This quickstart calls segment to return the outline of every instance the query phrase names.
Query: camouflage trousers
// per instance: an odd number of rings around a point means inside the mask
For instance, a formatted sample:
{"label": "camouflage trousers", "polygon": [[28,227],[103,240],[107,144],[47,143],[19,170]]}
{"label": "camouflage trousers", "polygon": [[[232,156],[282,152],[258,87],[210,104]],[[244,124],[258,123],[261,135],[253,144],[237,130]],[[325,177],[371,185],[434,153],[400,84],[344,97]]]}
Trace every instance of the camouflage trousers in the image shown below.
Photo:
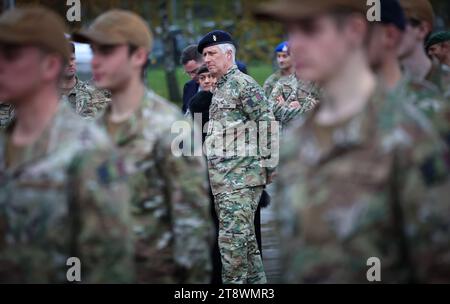
{"label": "camouflage trousers", "polygon": [[224,284],[262,284],[267,282],[262,262],[261,254],[258,248],[255,233],[254,221],[255,213],[264,187],[253,187],[241,189],[230,193],[222,193],[215,196],[215,206],[219,221],[219,238],[218,240],[222,263],[222,280]]}

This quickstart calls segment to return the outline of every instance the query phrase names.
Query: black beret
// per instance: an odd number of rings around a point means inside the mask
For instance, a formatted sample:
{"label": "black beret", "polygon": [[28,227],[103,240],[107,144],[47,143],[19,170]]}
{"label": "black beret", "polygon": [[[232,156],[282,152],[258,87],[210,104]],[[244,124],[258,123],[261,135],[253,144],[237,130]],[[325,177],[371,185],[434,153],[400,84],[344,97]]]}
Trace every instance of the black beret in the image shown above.
{"label": "black beret", "polygon": [[392,24],[396,26],[400,30],[404,31],[406,27],[406,18],[403,10],[398,0],[381,0],[381,22],[385,24]]}
{"label": "black beret", "polygon": [[219,30],[215,30],[215,31],[210,32],[203,37],[198,44],[198,51],[201,55],[203,52],[204,48],[215,45],[229,43],[234,45],[234,43],[230,34],[224,31]]}
{"label": "black beret", "polygon": [[448,41],[450,41],[450,31],[440,31],[442,32],[437,32],[432,34],[427,41],[425,46],[427,51],[432,46],[436,44]]}

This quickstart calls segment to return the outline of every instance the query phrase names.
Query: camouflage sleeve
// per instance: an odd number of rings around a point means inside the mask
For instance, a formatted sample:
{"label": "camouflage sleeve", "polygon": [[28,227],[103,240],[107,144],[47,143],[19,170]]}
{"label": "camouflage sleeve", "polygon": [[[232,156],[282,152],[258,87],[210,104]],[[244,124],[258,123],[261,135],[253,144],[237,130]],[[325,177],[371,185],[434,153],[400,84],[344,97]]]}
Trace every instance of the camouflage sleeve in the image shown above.
{"label": "camouflage sleeve", "polygon": [[449,173],[450,163],[449,150],[436,134],[431,135],[418,129],[409,126],[403,130],[414,139],[414,144],[407,149],[397,149],[395,155],[395,173],[392,183],[397,191],[392,192],[392,205],[402,216],[398,218],[400,222],[404,239],[403,254],[406,263],[410,263],[414,278],[417,282],[428,283],[441,283],[450,278],[450,262],[447,257],[450,250],[450,241],[448,237],[450,230],[450,207],[443,197],[448,197],[450,186]]}
{"label": "camouflage sleeve", "polygon": [[205,161],[203,156],[175,156],[171,150],[171,136],[167,136],[157,144],[158,171],[165,181],[167,201],[170,202],[170,211],[174,240],[174,259],[176,264],[179,283],[190,284],[209,283],[212,266],[211,265],[210,253],[212,241],[212,222],[209,213],[209,198],[207,190],[207,174]]}
{"label": "camouflage sleeve", "polygon": [[72,171],[70,208],[72,208],[72,235],[72,254],[80,259],[82,268],[81,275],[83,283],[130,283],[134,282],[132,236],[130,214],[128,200],[128,190],[115,174],[121,166],[119,159],[109,158],[104,155],[110,155],[112,151],[91,151],[79,157],[73,162]]}
{"label": "camouflage sleeve", "polygon": [[110,96],[109,91],[104,90],[94,89],[93,96],[93,107],[95,112],[95,116],[96,116],[103,111],[110,102],[111,100]]}
{"label": "camouflage sleeve", "polygon": [[263,90],[266,97],[269,98],[270,95],[273,89],[273,84],[272,77],[270,77],[264,82],[263,86]]}
{"label": "camouflage sleeve", "polygon": [[261,87],[257,84],[252,82],[247,81],[240,94],[240,99],[242,102],[244,111],[252,122],[253,120],[257,125],[259,138],[262,142],[266,141],[267,144],[263,144],[259,147],[262,158],[265,162],[265,166],[267,170],[267,174],[269,175],[274,172],[278,163],[278,149],[279,131],[280,127],[275,118],[272,108]]}

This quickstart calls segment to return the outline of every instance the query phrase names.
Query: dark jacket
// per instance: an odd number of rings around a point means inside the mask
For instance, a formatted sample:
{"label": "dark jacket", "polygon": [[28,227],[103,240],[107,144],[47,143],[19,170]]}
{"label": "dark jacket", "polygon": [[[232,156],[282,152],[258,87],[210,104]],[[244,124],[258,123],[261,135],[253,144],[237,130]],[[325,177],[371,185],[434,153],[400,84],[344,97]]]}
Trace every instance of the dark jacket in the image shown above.
{"label": "dark jacket", "polygon": [[183,103],[182,110],[183,114],[185,114],[189,106],[189,103],[190,99],[194,97],[198,92],[199,88],[199,84],[194,80],[190,80],[184,85],[183,92]]}

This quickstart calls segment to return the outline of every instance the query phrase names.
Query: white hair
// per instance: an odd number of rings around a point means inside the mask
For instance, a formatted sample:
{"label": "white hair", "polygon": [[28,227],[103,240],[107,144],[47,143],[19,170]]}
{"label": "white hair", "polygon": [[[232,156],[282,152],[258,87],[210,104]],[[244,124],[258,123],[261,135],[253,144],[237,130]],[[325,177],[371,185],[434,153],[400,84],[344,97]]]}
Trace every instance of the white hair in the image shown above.
{"label": "white hair", "polygon": [[230,43],[226,43],[222,44],[219,44],[218,46],[221,51],[225,54],[229,51],[231,51],[231,53],[233,64],[237,63],[236,62],[235,58],[236,56],[236,49],[234,45]]}

